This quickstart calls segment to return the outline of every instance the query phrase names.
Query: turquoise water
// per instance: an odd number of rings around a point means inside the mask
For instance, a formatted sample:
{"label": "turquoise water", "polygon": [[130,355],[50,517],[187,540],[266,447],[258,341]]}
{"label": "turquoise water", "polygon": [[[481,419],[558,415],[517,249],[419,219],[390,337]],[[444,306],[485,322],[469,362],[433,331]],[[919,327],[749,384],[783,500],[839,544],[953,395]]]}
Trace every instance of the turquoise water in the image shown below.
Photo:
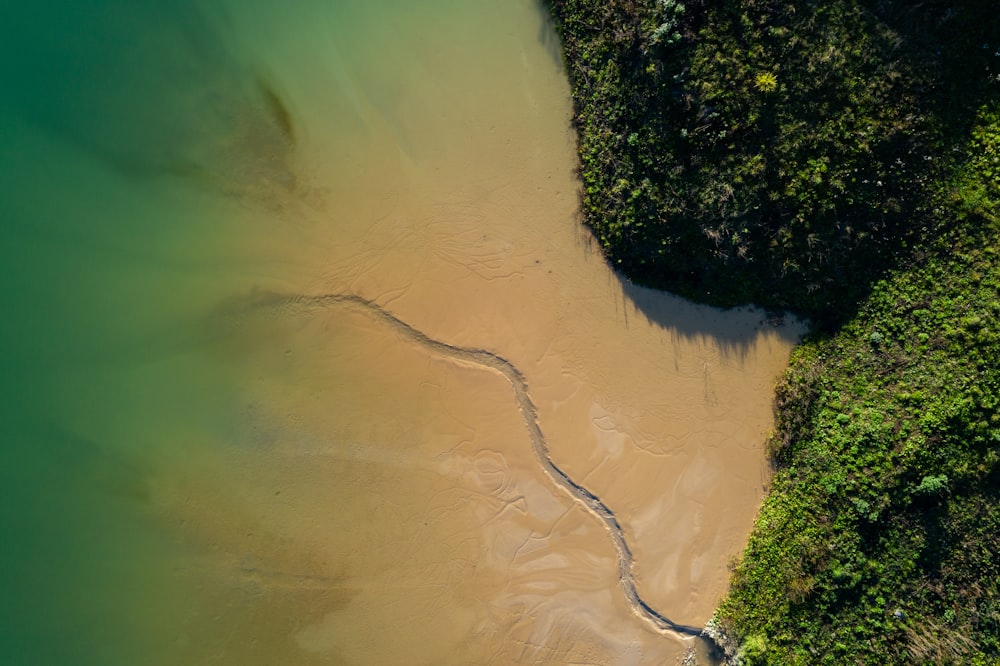
{"label": "turquoise water", "polygon": [[174,570],[187,557],[185,542],[164,528],[151,496],[151,481],[163,467],[192,465],[211,448],[233,439],[237,387],[231,370],[239,365],[239,353],[221,356],[219,337],[205,326],[218,302],[268,276],[260,261],[240,249],[260,229],[246,223],[243,200],[249,190],[286,192],[290,176],[282,162],[292,140],[250,57],[235,52],[223,7],[165,0],[137,3],[111,0],[43,2],[3,4],[0,13],[0,196],[2,307],[0,354],[2,446],[0,450],[0,590],[0,662],[7,664],[119,664],[174,663],[185,622],[199,602],[195,589]]}
{"label": "turquoise water", "polygon": [[[451,57],[434,40],[441,38],[464,54],[475,53],[495,24],[498,3],[373,1],[213,2],[94,0],[30,2],[0,6],[0,225],[2,428],[0,472],[0,662],[7,664],[71,664],[276,663],[295,651],[284,638],[267,638],[267,616],[240,608],[240,603],[263,604],[253,582],[214,585],[212,571],[256,571],[249,564],[221,568],[219,555],[240,554],[231,535],[239,511],[211,513],[213,497],[230,497],[203,481],[230,466],[234,450],[246,445],[249,380],[265,382],[268,369],[254,366],[255,351],[274,345],[274,321],[231,319],[220,313],[258,288],[295,289],[356,271],[341,262],[339,237],[363,235],[370,221],[384,218],[399,190],[411,188],[399,171],[417,167],[465,141],[440,135],[465,108],[435,109],[437,98],[474,100],[435,75]],[[320,611],[342,603],[326,591]],[[518,10],[537,25],[537,8]],[[495,40],[509,39],[511,26],[505,23]],[[188,500],[184,483],[197,478]]]}
{"label": "turquoise water", "polygon": [[[542,469],[505,376],[446,354],[426,340],[491,352],[523,373],[554,461],[616,512],[636,559],[635,586],[657,610],[684,623],[707,620],[759,500],[770,389],[797,332],[764,328],[754,312],[722,314],[661,294],[621,286],[580,228],[568,91],[554,39],[535,0],[179,0],[47,2],[0,5],[0,272],[3,319],[0,328],[0,664],[208,664],[674,663],[687,645],[638,616],[622,590],[618,555],[605,524]],[[323,294],[355,294],[378,307],[351,311]]]}

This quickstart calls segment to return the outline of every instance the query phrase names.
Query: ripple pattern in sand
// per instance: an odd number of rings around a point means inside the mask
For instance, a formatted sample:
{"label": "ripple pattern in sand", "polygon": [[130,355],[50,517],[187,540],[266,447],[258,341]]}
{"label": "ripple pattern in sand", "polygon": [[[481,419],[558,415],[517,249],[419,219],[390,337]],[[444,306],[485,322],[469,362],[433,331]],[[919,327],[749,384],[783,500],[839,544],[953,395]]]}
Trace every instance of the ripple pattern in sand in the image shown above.
{"label": "ripple pattern in sand", "polygon": [[432,352],[454,361],[493,371],[503,376],[512,387],[516,404],[523,419],[534,454],[551,481],[596,516],[606,528],[617,550],[620,586],[633,612],[659,630],[690,636],[703,636],[703,628],[678,623],[651,607],[637,591],[633,569],[634,557],[625,539],[623,530],[613,511],[598,497],[575,481],[553,462],[542,430],[538,421],[537,410],[531,399],[526,378],[515,365],[503,357],[488,350],[456,346],[434,339],[400,319],[373,301],[354,294],[333,293],[316,295],[285,295],[267,292],[255,292],[251,302],[251,308],[266,308],[289,314],[306,310],[350,307],[358,309],[389,327],[407,339]]}

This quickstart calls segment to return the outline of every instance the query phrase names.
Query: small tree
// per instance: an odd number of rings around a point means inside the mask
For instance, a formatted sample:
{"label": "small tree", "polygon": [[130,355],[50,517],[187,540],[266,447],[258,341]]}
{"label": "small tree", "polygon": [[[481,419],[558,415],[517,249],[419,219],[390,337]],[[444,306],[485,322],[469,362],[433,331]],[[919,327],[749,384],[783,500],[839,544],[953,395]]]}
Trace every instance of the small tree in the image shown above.
{"label": "small tree", "polygon": [[944,474],[937,476],[925,476],[916,489],[916,493],[922,495],[937,495],[947,491],[948,485],[948,477]]}

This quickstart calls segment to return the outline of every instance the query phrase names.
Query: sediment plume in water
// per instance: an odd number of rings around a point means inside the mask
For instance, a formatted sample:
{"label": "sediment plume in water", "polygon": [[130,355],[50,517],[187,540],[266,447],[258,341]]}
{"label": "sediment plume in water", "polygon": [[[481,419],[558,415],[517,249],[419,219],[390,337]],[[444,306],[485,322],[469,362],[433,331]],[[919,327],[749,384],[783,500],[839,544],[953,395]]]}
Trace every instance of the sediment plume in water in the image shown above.
{"label": "sediment plume in water", "polygon": [[0,104],[0,212],[6,325],[0,331],[0,369],[5,383],[4,510],[0,662],[35,664],[239,664],[671,663],[684,654],[726,588],[726,563],[742,546],[768,478],[762,443],[770,424],[770,391],[802,327],[773,325],[757,310],[716,311],[629,284],[609,269],[580,221],[569,95],[553,33],[533,0],[354,1],[46,2],[4,6],[0,65],[12,84]]}

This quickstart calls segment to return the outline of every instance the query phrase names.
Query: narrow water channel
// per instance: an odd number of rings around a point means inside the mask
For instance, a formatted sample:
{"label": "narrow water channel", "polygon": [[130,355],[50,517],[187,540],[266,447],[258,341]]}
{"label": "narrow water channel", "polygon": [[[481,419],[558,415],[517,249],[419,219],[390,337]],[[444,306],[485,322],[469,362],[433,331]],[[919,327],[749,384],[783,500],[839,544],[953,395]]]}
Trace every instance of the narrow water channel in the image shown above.
{"label": "narrow water channel", "polygon": [[803,327],[748,308],[724,313],[628,284],[611,272],[580,222],[569,94],[553,33],[533,0],[292,0],[154,0],[49,1],[0,9],[0,65],[7,93],[0,104],[0,258],[5,316],[0,353],[4,398],[0,480],[4,492],[0,658],[10,664],[261,664],[674,663],[695,640],[663,620],[698,628],[708,619],[728,584],[727,562],[741,550],[768,481],[763,441],[771,424],[772,387]]}

